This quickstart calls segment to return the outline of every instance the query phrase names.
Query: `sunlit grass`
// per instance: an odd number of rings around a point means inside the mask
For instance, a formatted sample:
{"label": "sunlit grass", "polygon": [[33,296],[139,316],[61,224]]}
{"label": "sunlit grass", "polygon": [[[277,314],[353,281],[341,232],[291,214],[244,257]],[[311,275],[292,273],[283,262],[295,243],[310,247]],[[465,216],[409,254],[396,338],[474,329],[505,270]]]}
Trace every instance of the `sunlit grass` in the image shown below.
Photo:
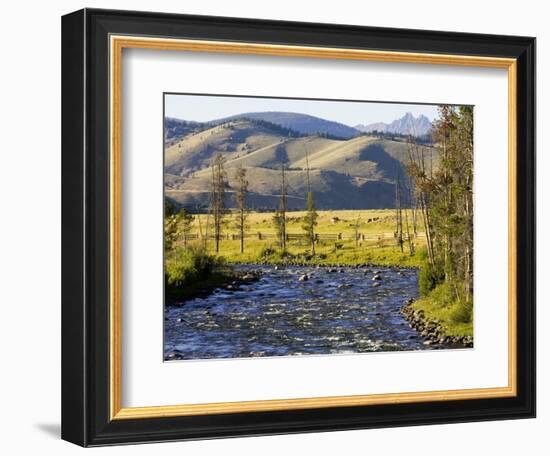
{"label": "sunlit grass", "polygon": [[[316,234],[341,235],[342,239],[322,240],[317,243],[315,256],[311,256],[311,246],[302,241],[291,241],[287,243],[287,251],[294,262],[306,262],[310,264],[341,264],[346,265],[369,264],[385,266],[419,267],[421,262],[419,255],[410,255],[408,242],[404,243],[404,253],[400,249],[394,236],[395,226],[395,210],[342,210],[340,211],[319,211],[318,224],[315,229]],[[267,247],[278,251],[280,247],[275,235],[275,227],[272,219],[273,213],[254,213],[248,214],[244,252],[240,253],[240,240],[221,240],[218,256],[230,263],[276,262],[277,258],[267,258],[260,255]],[[287,212],[287,234],[303,234],[302,221],[305,212]],[[193,224],[193,233],[206,233],[207,214],[196,215]],[[230,214],[225,218],[224,236],[237,234]],[[425,241],[422,235],[423,230],[419,226],[420,236],[413,239],[414,247],[417,252],[424,247]],[[365,235],[365,239],[356,243],[353,239],[355,232],[354,225],[359,218],[359,233]],[[211,254],[214,250],[214,241],[208,240],[206,247]],[[410,231],[412,234],[412,211],[409,210]],[[196,240],[191,243],[204,243],[204,241]]]}
{"label": "sunlit grass", "polygon": [[451,336],[473,336],[473,309],[472,304],[459,301],[452,298],[448,289],[448,285],[444,283],[439,285],[426,296],[414,302],[411,306],[417,310],[423,310],[428,320],[438,320],[445,330],[446,335]]}

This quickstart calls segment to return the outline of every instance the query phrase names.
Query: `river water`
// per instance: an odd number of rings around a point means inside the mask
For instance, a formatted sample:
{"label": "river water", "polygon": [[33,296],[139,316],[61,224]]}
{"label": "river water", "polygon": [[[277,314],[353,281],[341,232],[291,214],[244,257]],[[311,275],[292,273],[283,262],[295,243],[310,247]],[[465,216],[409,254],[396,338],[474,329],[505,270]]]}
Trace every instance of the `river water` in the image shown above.
{"label": "river water", "polygon": [[[260,270],[264,273],[258,281],[241,286],[239,291],[217,290],[207,297],[192,299],[179,306],[165,307],[164,359],[200,359],[319,354],[352,353],[442,348],[437,345],[426,345],[418,333],[409,327],[399,310],[407,299],[418,297],[418,272],[413,269],[381,268],[321,268],[290,266],[276,269],[271,266],[238,266],[243,270]],[[308,281],[298,280],[308,274]],[[376,274],[380,280],[372,280]]]}

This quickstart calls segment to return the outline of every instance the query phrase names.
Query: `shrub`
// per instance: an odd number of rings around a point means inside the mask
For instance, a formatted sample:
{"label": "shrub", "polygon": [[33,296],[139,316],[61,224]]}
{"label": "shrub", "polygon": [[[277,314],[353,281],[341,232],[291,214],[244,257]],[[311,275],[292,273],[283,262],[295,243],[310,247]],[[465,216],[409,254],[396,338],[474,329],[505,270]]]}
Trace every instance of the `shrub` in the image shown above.
{"label": "shrub", "polygon": [[294,259],[298,256],[293,254],[286,250],[277,249],[272,246],[268,246],[262,248],[258,254],[259,260],[272,263],[286,262]]}
{"label": "shrub", "polygon": [[432,274],[432,269],[427,259],[423,259],[419,272],[418,278],[419,284],[419,291],[422,296],[426,296],[435,288],[436,284],[433,273]]}
{"label": "shrub", "polygon": [[431,301],[439,308],[448,307],[452,306],[455,301],[454,293],[450,284],[445,282],[438,285],[433,289],[429,295]]}
{"label": "shrub", "polygon": [[450,312],[450,320],[454,323],[468,323],[472,321],[473,313],[473,307],[472,302],[460,301],[456,301],[453,307]]}
{"label": "shrub", "polygon": [[436,286],[429,295],[429,300],[432,302],[435,309],[443,309],[447,314],[450,321],[455,324],[471,322],[473,317],[473,304],[471,300],[467,301],[463,295],[457,296],[456,290],[461,288],[454,286],[459,284],[454,284],[445,282]]}
{"label": "shrub", "polygon": [[276,250],[271,246],[263,246],[260,251],[258,255],[260,259],[267,259],[272,256],[276,253]]}
{"label": "shrub", "polygon": [[196,280],[206,278],[211,274],[215,267],[220,264],[220,260],[206,252],[203,247],[189,246],[184,248],[177,248],[173,254],[166,260],[166,269],[165,267],[166,280],[169,285],[179,287],[190,283]]}
{"label": "shrub", "polygon": [[437,274],[437,270],[442,270],[436,267],[436,271],[434,271],[430,264],[427,254],[426,250],[422,248],[418,253],[421,263],[420,269],[418,277],[419,283],[419,291],[422,296],[427,296],[431,291],[435,289],[437,285],[444,281],[444,275],[441,273]]}

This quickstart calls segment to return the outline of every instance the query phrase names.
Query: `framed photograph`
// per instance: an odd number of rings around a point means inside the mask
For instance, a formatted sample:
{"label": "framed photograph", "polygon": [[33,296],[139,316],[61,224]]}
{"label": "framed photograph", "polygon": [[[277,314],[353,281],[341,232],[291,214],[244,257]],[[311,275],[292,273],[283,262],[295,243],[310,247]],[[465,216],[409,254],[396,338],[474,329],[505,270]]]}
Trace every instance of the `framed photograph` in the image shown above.
{"label": "framed photograph", "polygon": [[62,17],[62,175],[63,181],[62,438],[83,446],[535,417],[535,38],[86,9]]}

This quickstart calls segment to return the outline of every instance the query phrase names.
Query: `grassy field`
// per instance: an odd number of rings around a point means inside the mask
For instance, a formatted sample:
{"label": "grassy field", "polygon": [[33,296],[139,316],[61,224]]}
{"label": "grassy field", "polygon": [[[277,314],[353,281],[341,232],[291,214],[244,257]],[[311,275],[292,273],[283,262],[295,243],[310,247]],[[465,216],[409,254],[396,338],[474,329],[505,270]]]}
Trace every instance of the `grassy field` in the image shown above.
{"label": "grassy field", "polygon": [[[244,253],[240,254],[240,245],[232,216],[228,215],[225,220],[224,237],[234,235],[235,239],[225,239],[221,241],[219,255],[230,263],[261,262],[301,262],[306,261],[312,264],[343,264],[352,265],[366,263],[389,266],[391,265],[413,267],[419,266],[419,255],[409,255],[408,242],[404,243],[404,254],[400,249],[394,236],[395,226],[395,210],[344,210],[342,211],[319,211],[318,224],[315,230],[318,235],[340,235],[341,239],[320,240],[316,247],[316,255],[310,258],[311,248],[304,240],[294,240],[287,243],[288,258],[282,258],[278,255],[262,255],[267,249],[280,250],[271,213],[249,213],[247,221],[248,227],[245,242]],[[287,212],[287,234],[303,234],[302,221],[305,212]],[[206,233],[207,214],[195,215],[192,234]],[[413,240],[417,252],[425,245],[423,230],[419,228],[419,235]],[[359,217],[358,232],[362,235],[356,246],[355,238],[355,224]],[[208,252],[213,253],[214,240],[207,240]],[[409,209],[407,214],[412,234],[412,214]],[[191,243],[200,243],[200,240],[195,240]]]}

